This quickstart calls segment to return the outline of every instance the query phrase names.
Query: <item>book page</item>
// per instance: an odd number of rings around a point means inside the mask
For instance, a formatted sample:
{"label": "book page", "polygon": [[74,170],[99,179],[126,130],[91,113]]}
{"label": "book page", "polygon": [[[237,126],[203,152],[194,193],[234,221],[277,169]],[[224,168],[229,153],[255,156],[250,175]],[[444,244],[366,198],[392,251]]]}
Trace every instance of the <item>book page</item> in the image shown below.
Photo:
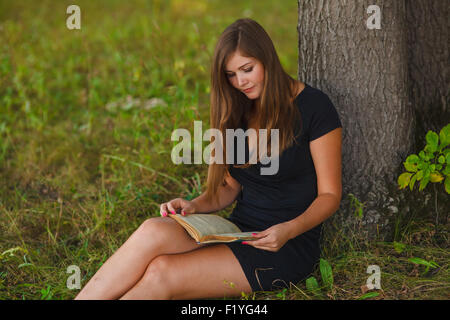
{"label": "book page", "polygon": [[181,220],[190,225],[198,231],[200,237],[208,235],[216,235],[224,233],[240,233],[241,231],[238,227],[231,222],[224,218],[217,215],[207,214],[195,214],[184,216],[176,214],[177,218]]}
{"label": "book page", "polygon": [[252,232],[242,232],[238,233],[228,233],[216,235],[212,235],[206,236],[201,239],[201,241],[197,241],[197,243],[223,243],[239,241],[248,240],[255,240],[257,239],[252,236]]}
{"label": "book page", "polygon": [[251,232],[247,232],[231,233],[224,233],[219,235],[223,237],[238,238],[245,238],[249,240],[254,238],[252,235],[252,233],[256,233],[259,231],[255,231]]}

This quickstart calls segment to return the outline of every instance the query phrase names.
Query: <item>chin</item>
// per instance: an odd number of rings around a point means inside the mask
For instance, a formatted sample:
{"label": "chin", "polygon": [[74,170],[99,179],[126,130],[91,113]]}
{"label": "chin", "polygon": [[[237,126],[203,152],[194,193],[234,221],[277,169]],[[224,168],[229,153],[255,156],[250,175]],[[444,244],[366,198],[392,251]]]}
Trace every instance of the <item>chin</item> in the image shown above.
{"label": "chin", "polygon": [[251,93],[246,94],[248,93],[244,93],[249,99],[253,100],[259,98],[260,94],[257,92],[249,92]]}

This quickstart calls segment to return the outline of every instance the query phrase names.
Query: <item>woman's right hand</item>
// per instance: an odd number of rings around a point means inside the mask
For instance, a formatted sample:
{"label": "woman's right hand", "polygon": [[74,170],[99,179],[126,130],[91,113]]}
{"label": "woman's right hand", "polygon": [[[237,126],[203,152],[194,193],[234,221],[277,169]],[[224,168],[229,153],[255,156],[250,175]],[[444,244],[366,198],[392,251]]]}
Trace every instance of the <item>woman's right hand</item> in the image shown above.
{"label": "woman's right hand", "polygon": [[195,204],[191,201],[186,200],[181,198],[176,198],[160,205],[160,212],[161,216],[165,217],[169,214],[174,214],[179,213],[183,215],[192,214],[196,213],[196,209]]}

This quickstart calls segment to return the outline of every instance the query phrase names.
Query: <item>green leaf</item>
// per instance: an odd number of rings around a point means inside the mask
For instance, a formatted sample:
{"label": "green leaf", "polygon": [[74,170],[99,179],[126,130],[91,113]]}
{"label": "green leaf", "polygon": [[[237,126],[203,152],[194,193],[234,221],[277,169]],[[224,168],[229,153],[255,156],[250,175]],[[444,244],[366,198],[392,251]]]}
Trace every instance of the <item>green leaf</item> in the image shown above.
{"label": "green leaf", "polygon": [[418,164],[418,163],[420,159],[416,154],[412,154],[410,155],[406,158],[406,162],[412,164]]}
{"label": "green leaf", "polygon": [[416,174],[414,174],[411,179],[410,183],[409,184],[410,190],[412,191],[417,178]]}
{"label": "green leaf", "polygon": [[429,176],[425,176],[421,181],[419,187],[419,191],[421,191],[426,187],[430,180],[430,176],[428,175]]}
{"label": "green leaf", "polygon": [[438,150],[431,145],[427,144],[426,145],[424,149],[427,161],[428,160],[431,158],[430,155],[434,155],[432,154]]}
{"label": "green leaf", "polygon": [[433,268],[441,267],[438,264],[432,261],[428,261],[420,258],[414,257],[413,258],[409,258],[408,261],[414,263],[414,264],[418,264]]}
{"label": "green leaf", "polygon": [[440,146],[442,149],[446,147],[446,146],[450,144],[450,123],[443,128],[441,130],[439,134],[441,142],[441,146]]}
{"label": "green leaf", "polygon": [[445,157],[450,153],[450,149],[447,149],[443,150],[444,157]]}
{"label": "green leaf", "polygon": [[430,131],[427,132],[426,137],[427,144],[425,148],[426,151],[433,153],[438,149],[439,136],[434,132],[430,130]]}
{"label": "green leaf", "polygon": [[287,289],[285,288],[283,288],[282,291],[276,294],[277,297],[282,299],[283,300],[287,299],[286,298],[286,293]]}
{"label": "green leaf", "polygon": [[434,183],[436,183],[442,181],[444,178],[441,174],[437,172],[434,172],[430,174],[430,181]]}
{"label": "green leaf", "polygon": [[425,158],[425,153],[423,150],[419,152],[419,156],[421,159],[425,159],[426,157]]}
{"label": "green leaf", "polygon": [[423,177],[424,172],[423,170],[419,170],[416,175],[417,175],[417,180],[420,181]]}
{"label": "green leaf", "polygon": [[405,172],[399,176],[398,181],[397,181],[400,188],[401,189],[405,188],[409,183],[412,175],[413,175],[413,173]]}
{"label": "green leaf", "polygon": [[410,172],[417,172],[418,167],[417,164],[407,163],[409,162],[403,162],[405,169]]}
{"label": "green leaf", "polygon": [[359,207],[357,211],[358,213],[358,218],[362,218],[363,214],[363,208],[361,207]]}
{"label": "green leaf", "polygon": [[316,294],[320,291],[318,283],[315,277],[309,277],[306,281],[306,286],[307,290],[308,290],[313,293]]}
{"label": "green leaf", "polygon": [[448,194],[450,194],[450,176],[447,176],[444,183],[445,189]]}
{"label": "green leaf", "polygon": [[331,265],[326,260],[321,258],[320,261],[319,266],[322,279],[324,286],[329,290],[331,290],[333,285],[333,277]]}
{"label": "green leaf", "polygon": [[450,165],[446,165],[445,169],[442,171],[442,175],[443,174],[447,176],[450,175]]}
{"label": "green leaf", "polygon": [[438,161],[440,164],[444,164],[445,162],[445,158],[442,154],[440,157],[439,155]]}
{"label": "green leaf", "polygon": [[423,170],[425,169],[427,164],[426,163],[425,161],[421,160],[418,165],[418,169]]}
{"label": "green leaf", "polygon": [[46,289],[43,288],[40,290],[41,294],[41,300],[45,300],[43,299],[49,300],[52,296],[51,290],[50,292],[51,286],[49,285],[48,284]]}
{"label": "green leaf", "polygon": [[397,242],[394,241],[393,245],[396,252],[400,254],[400,252],[401,254],[406,246],[405,244]]}
{"label": "green leaf", "polygon": [[363,300],[365,299],[377,297],[379,294],[379,292],[369,292],[365,294],[358,298],[358,300]]}

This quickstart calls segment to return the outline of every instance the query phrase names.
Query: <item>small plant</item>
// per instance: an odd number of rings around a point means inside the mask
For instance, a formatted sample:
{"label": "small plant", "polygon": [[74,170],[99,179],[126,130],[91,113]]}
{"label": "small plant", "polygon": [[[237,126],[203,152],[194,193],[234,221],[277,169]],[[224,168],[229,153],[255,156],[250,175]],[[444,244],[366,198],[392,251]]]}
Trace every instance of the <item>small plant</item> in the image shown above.
{"label": "small plant", "polygon": [[281,292],[280,290],[280,292],[276,294],[276,297],[281,299],[282,300],[286,300],[286,295],[287,289],[285,288],[283,288]]}
{"label": "small plant", "polygon": [[416,181],[420,181],[419,191],[423,190],[429,182],[440,183],[445,177],[444,185],[446,192],[450,195],[450,148],[446,148],[450,145],[450,123],[440,131],[439,137],[435,132],[430,130],[426,135],[427,144],[423,150],[419,152],[419,155],[413,154],[409,155],[403,165],[408,172],[402,173],[398,178],[399,190],[408,187],[409,185],[411,192]]}
{"label": "small plant", "polygon": [[53,296],[53,293],[51,291],[51,285],[47,285],[47,287],[46,289],[42,288],[40,292],[41,294],[41,300],[51,300]]}
{"label": "small plant", "polygon": [[[423,190],[429,182],[436,183],[440,183],[444,180],[444,187],[447,194],[450,194],[450,123],[440,130],[439,135],[431,130],[426,133],[426,146],[420,151],[418,155],[414,154],[409,155],[403,163],[407,172],[402,173],[398,178],[398,183],[399,189],[405,189],[408,185],[412,192],[415,182],[420,181],[419,191]],[[434,188],[435,194],[436,228],[438,223],[437,196],[437,191],[435,186]]]}
{"label": "small plant", "polygon": [[354,207],[354,216],[360,219],[362,219],[363,215],[363,209],[365,205],[356,198],[354,194],[350,193],[349,192],[348,196],[350,199],[350,205],[353,209]]}
{"label": "small plant", "polygon": [[316,298],[322,299],[323,297],[320,290],[318,283],[315,277],[308,277],[310,278],[306,279],[306,286],[307,290],[311,292]]}
{"label": "small plant", "polygon": [[[333,275],[331,266],[326,259],[320,259],[319,267],[321,275],[323,286],[327,293],[331,291],[333,287]],[[321,290],[315,277],[309,277],[306,281],[306,288],[317,298],[322,299],[323,297]]]}
{"label": "small plant", "polygon": [[413,258],[409,258],[408,261],[417,265],[424,265],[426,268],[423,274],[422,275],[427,274],[430,268],[438,268],[440,267],[436,262],[432,261],[428,261],[420,258],[414,257]]}
{"label": "small plant", "polygon": [[399,254],[401,254],[404,250],[406,247],[406,245],[402,243],[394,241],[393,244],[394,250]]}

